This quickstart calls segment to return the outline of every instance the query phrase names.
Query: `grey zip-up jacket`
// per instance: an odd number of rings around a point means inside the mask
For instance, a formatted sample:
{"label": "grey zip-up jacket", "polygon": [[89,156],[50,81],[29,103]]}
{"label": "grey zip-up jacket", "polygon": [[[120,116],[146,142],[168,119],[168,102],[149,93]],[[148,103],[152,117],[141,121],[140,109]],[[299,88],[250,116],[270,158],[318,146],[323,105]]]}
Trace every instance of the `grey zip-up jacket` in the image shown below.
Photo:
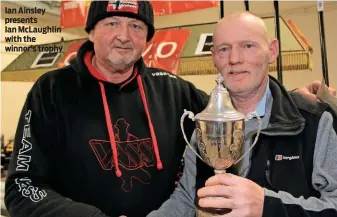
{"label": "grey zip-up jacket", "polygon": [[[271,180],[278,186],[272,189],[273,184],[264,186],[265,194],[263,217],[312,217],[316,216],[325,217],[330,217],[337,216],[337,139],[336,132],[334,128],[334,118],[331,113],[324,111],[319,118],[316,139],[313,146],[313,156],[309,156],[312,164],[312,169],[310,182],[312,186],[308,186],[314,193],[308,196],[304,196],[297,192],[290,193],[276,188],[283,185],[294,185],[289,188],[303,188],[299,185],[305,185],[308,183],[300,183],[292,177],[289,177],[287,171],[275,171],[276,176],[281,180]],[[286,137],[285,142],[291,136],[299,135],[305,131],[305,125],[309,122],[300,115],[300,108],[296,106],[284,89],[276,80],[271,77],[270,84],[272,95],[267,99],[266,108],[266,114],[261,118],[262,122],[262,131],[261,135]],[[195,196],[198,189],[196,179],[198,171],[200,171],[200,162],[190,148],[187,148],[185,156],[185,166],[183,174],[175,191],[167,201],[157,210],[150,213],[147,217],[191,217],[195,216]],[[253,135],[256,134],[257,124],[257,119],[252,119],[246,122],[244,150],[248,150],[252,142]],[[249,178],[253,170],[258,171],[251,168],[252,162],[252,156],[248,154],[239,165],[237,173],[241,176]],[[303,161],[305,165],[309,163],[300,154],[289,159],[282,162],[286,165],[290,159],[297,165],[297,161]],[[289,123],[283,125],[283,130],[276,130],[274,120],[280,118],[280,123]],[[277,106],[281,106],[280,113],[275,114],[275,101],[277,101]],[[277,156],[273,159],[268,159],[274,162],[275,167],[281,164],[282,161],[276,161]],[[196,148],[195,136],[194,134],[191,143]],[[291,113],[282,107],[289,105]],[[284,166],[285,169],[293,170],[288,166]],[[281,99],[276,97],[280,97],[279,92],[282,92]],[[303,107],[308,107],[304,104],[299,104]],[[311,136],[304,133],[305,137]],[[282,147],[278,147],[278,150],[282,150]],[[273,127],[271,124],[272,119]]]}

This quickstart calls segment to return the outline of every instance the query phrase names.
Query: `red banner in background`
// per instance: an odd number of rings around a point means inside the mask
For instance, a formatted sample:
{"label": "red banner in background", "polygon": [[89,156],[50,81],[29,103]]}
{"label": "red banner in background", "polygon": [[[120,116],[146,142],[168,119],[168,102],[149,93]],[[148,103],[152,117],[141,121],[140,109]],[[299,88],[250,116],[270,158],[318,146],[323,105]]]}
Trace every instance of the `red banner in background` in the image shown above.
{"label": "red banner in background", "polygon": [[203,0],[197,1],[199,0],[193,1],[181,1],[177,0],[175,1],[151,0],[151,1],[154,11],[155,16],[160,16],[186,12],[203,9],[213,7],[218,7],[219,5],[219,1],[217,0]]}
{"label": "red banner in background", "polygon": [[143,55],[144,60],[148,67],[154,67],[164,69],[175,74],[178,74],[178,70],[180,59],[180,55],[189,36],[191,32],[190,30],[184,30],[172,29],[170,30],[166,30],[160,31],[155,34],[153,39],[147,44],[147,47]]}
{"label": "red banner in background", "polygon": [[90,0],[84,1],[72,0],[74,1],[68,0],[62,0],[60,10],[60,24],[61,28],[68,28],[85,26],[87,16],[89,7],[91,2]]}
{"label": "red banner in background", "polygon": [[[61,0],[60,20],[60,24],[61,28],[69,28],[76,27],[85,26],[86,21],[89,7],[92,0],[81,1],[77,0]],[[197,1],[166,1],[162,0],[158,1],[159,0],[151,0],[154,11],[155,16],[160,16],[186,12],[196,10],[219,6],[219,0]]]}

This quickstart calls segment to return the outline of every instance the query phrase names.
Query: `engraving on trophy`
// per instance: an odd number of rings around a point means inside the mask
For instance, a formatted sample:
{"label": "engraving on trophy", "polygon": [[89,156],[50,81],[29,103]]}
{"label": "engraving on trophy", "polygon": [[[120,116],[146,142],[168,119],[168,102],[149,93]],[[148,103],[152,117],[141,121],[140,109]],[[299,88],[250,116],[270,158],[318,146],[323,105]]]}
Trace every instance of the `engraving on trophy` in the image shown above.
{"label": "engraving on trophy", "polygon": [[[227,154],[230,152],[225,150],[229,148],[228,147],[224,141],[226,141],[226,136],[222,134],[213,134],[209,135],[208,133],[207,138],[207,144],[210,144],[205,148],[209,150],[208,152],[209,162],[210,162],[212,167],[218,169],[225,169],[229,167],[230,166],[229,162],[231,161],[230,156]],[[222,133],[220,131],[216,133]]]}
{"label": "engraving on trophy", "polygon": [[195,131],[196,129],[196,134],[197,142],[201,141],[202,139],[201,129],[197,127],[196,127]]}
{"label": "engraving on trophy", "polygon": [[207,152],[205,144],[202,141],[202,133],[200,128],[196,128],[196,136],[198,148],[201,156],[205,162],[206,163],[211,166],[211,163],[207,155]]}
{"label": "engraving on trophy", "polygon": [[200,154],[201,154],[201,156],[205,162],[206,163],[209,165],[211,165],[211,164],[208,157],[207,158],[207,153],[205,144],[200,141],[199,143],[198,141],[198,146]]}
{"label": "engraving on trophy", "polygon": [[244,142],[244,134],[242,130],[242,125],[240,122],[236,122],[234,125],[233,139],[233,143],[230,146],[230,151],[231,155],[235,162],[240,156],[241,152],[241,150],[242,146]]}

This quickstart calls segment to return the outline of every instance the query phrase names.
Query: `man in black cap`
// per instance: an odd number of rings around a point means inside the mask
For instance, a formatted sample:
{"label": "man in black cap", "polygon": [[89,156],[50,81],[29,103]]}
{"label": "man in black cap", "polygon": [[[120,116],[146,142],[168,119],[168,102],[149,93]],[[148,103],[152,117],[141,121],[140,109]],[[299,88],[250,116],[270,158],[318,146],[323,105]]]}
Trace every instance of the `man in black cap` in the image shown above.
{"label": "man in black cap", "polygon": [[[179,124],[184,108],[197,114],[204,109],[209,97],[203,92],[195,88],[193,84],[161,69],[149,68],[145,65],[142,56],[147,43],[154,35],[153,9],[149,1],[135,1],[131,0],[119,1],[92,1],[85,30],[89,33],[89,40],[82,45],[77,54],[77,58],[68,66],[45,74],[37,80],[28,95],[18,124],[14,148],[6,184],[5,202],[11,217],[100,217],[125,215],[129,217],[145,216],[153,210],[158,209],[174,190],[181,160],[185,147]],[[186,121],[186,134],[189,139],[194,129],[193,122]]]}

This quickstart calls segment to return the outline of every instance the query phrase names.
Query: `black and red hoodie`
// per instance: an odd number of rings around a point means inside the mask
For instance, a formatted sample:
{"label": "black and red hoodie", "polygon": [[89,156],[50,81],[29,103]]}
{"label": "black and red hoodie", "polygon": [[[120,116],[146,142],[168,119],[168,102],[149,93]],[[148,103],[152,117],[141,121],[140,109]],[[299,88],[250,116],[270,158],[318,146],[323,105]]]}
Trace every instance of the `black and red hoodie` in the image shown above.
{"label": "black and red hoodie", "polygon": [[[167,199],[173,191],[185,145],[180,128],[180,118],[185,108],[197,114],[202,111],[207,104],[208,96],[190,83],[164,70],[146,67],[142,59],[137,62],[133,74],[121,84],[108,83],[92,66],[93,46],[88,40],[80,49],[76,59],[70,66],[44,74],[36,82],[29,93],[22,111],[15,138],[15,145],[6,182],[5,204],[12,217],[96,217],[125,215],[129,217],[141,217],[158,208]],[[187,136],[190,137],[194,128],[194,123],[186,119],[185,123]]]}

